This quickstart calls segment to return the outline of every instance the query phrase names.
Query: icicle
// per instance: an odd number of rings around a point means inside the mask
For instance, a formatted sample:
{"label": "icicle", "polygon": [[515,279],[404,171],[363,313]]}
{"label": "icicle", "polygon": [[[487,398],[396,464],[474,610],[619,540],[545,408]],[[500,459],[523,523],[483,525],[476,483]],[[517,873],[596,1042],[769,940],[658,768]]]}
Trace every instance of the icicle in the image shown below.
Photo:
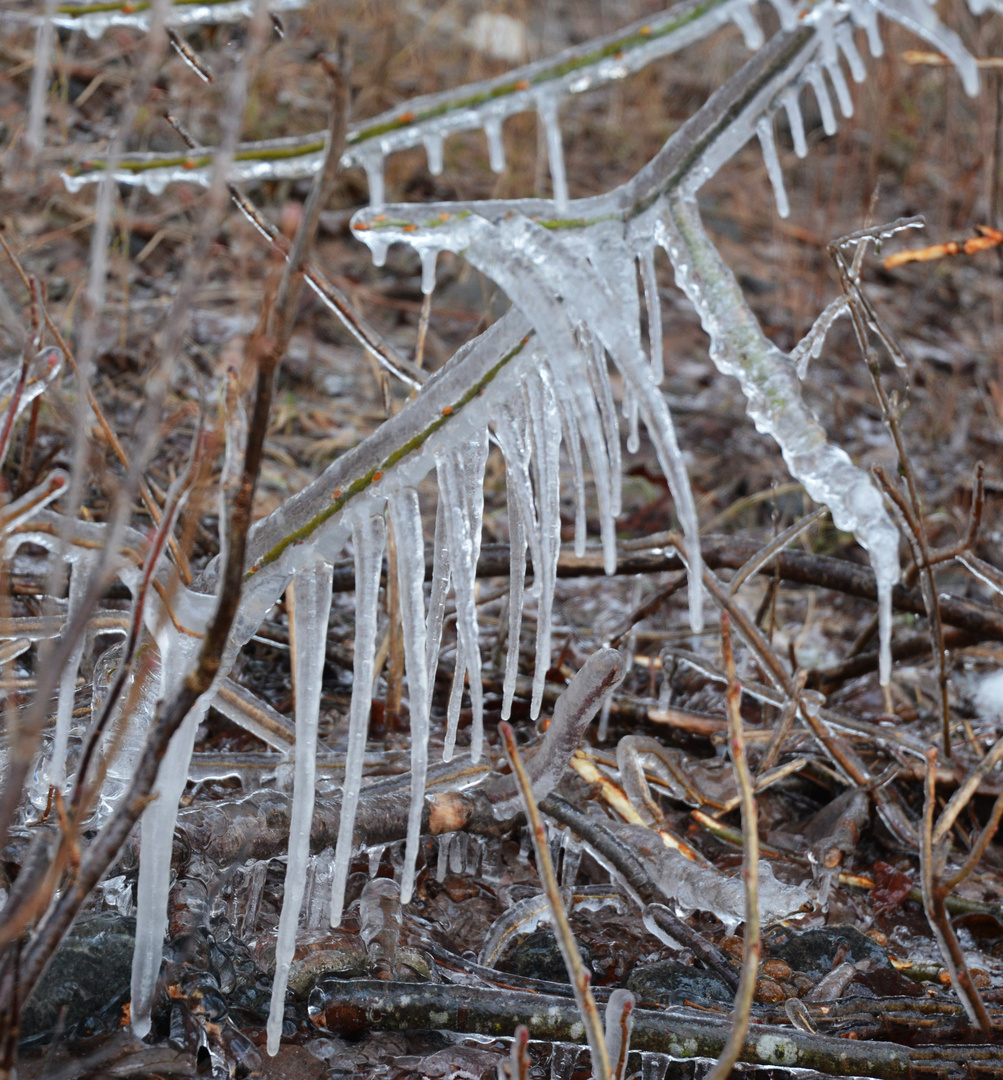
{"label": "icicle", "polygon": [[352,534],[355,565],[356,593],[356,619],[352,695],[350,707],[349,737],[332,887],[331,926],[339,926],[342,917],[345,889],[352,856],[354,822],[361,786],[363,763],[371,709],[378,598],[385,540],[385,522],[381,516],[366,516],[354,522]]}
{"label": "icicle", "polygon": [[272,1057],[278,1052],[282,1031],[286,991],[306,884],[316,782],[316,758],[319,715],[329,616],[331,608],[333,571],[329,563],[320,560],[300,570],[292,583],[290,623],[294,668],[295,723],[296,727],[295,770],[289,832],[289,842],[283,899],[276,942],[275,968],[267,1027],[267,1051]]}
{"label": "icicle", "polygon": [[240,933],[242,937],[249,938],[254,935],[260,907],[260,903],[268,870],[268,860],[260,860],[254,862],[247,877],[248,881],[244,895],[243,909],[240,915]]}
{"label": "icicle", "polygon": [[386,845],[376,845],[368,849],[368,873],[370,878],[374,879],[378,873],[383,856],[386,849]]}
{"label": "icicle", "polygon": [[781,100],[787,114],[790,129],[795,153],[800,158],[806,158],[808,151],[803,118],[800,108],[797,90],[792,90],[787,92],[782,96]]}
{"label": "icicle", "polygon": [[756,129],[768,175],[773,189],[778,213],[781,218],[788,218],[790,209],[784,182],[783,175],[776,148],[773,133],[771,118],[767,116],[760,118],[756,125]]}
{"label": "icicle", "polygon": [[[179,803],[187,782],[188,770],[197,730],[206,712],[213,690],[200,698],[171,739],[159,769],[153,799],[142,816],[141,851],[136,899],[136,941],[132,969],[131,992],[131,1019],[134,1033],[141,1039],[150,1031],[152,1005],[161,964],[164,937],[167,929],[167,909],[174,833]],[[194,666],[199,639],[177,636],[172,643],[170,634],[166,632],[161,637],[161,698],[171,702],[185,676]]]}
{"label": "icicle", "polygon": [[525,589],[525,552],[528,541],[534,568],[534,588],[538,592],[543,558],[530,472],[530,452],[526,429],[527,421],[524,410],[512,407],[501,410],[495,424],[496,436],[506,464],[506,479],[510,520],[510,560],[511,574],[509,617],[509,637],[502,710],[503,720],[509,717],[518,673],[521,623]]}
{"label": "icicle", "polygon": [[454,835],[449,854],[449,869],[452,874],[457,875],[465,874],[468,839],[468,834],[460,832]]}
{"label": "icicle", "polygon": [[868,48],[873,58],[881,58],[884,54],[884,48],[878,24],[878,10],[869,3],[855,3],[850,6],[850,15],[854,24],[864,29],[868,43]]}
{"label": "icicle", "polygon": [[436,249],[422,248],[420,252],[421,264],[421,289],[424,295],[431,295],[434,291],[436,283],[436,265],[438,253]]}
{"label": "icicle", "polygon": [[453,678],[451,684],[446,713],[446,730],[443,743],[442,761],[451,762],[455,749],[455,743],[462,704],[463,692],[466,681],[467,665],[464,645],[462,640],[458,639],[456,648]]}
{"label": "icicle", "polygon": [[835,35],[836,43],[846,59],[853,80],[859,84],[864,82],[866,78],[866,69],[855,43],[852,29],[842,22],[837,28]]}
{"label": "icicle", "polygon": [[379,238],[375,238],[369,242],[374,267],[382,267],[386,264],[386,259],[389,248],[388,243]]}
{"label": "icicle", "polygon": [[777,14],[781,29],[785,31],[793,30],[797,26],[798,18],[798,8],[788,0],[772,0],[772,5]]}
{"label": "icicle", "polygon": [[[370,207],[374,209],[382,208],[385,202],[384,161],[384,156],[381,150],[367,150],[358,156],[366,174],[370,197]],[[374,250],[373,259],[375,265],[382,266],[384,261],[378,259]]]}
{"label": "icicle", "polygon": [[574,550],[577,557],[581,558],[585,555],[587,536],[587,510],[584,465],[582,454],[581,437],[572,403],[564,394],[558,393],[557,400],[561,416],[565,443],[572,466],[574,481],[575,503],[575,519]]}
{"label": "icicle", "polygon": [[501,714],[502,720],[509,720],[517,681],[520,655],[520,638],[525,586],[526,554],[527,545],[526,532],[520,501],[511,490],[511,479],[507,479],[508,491],[509,538],[510,550],[510,586],[508,616],[508,645],[506,657]]}
{"label": "icicle", "polygon": [[456,834],[451,833],[447,834],[441,834],[438,839],[437,865],[436,868],[436,881],[440,883],[444,882],[447,874],[449,857],[449,848]]}
{"label": "icicle", "polygon": [[854,111],[852,98],[833,45],[831,52],[831,56],[826,59],[824,65],[835,91],[842,115],[847,118],[852,117]]}
{"label": "icicle", "polygon": [[389,510],[396,540],[398,576],[406,671],[408,680],[411,745],[411,796],[400,900],[406,905],[410,902],[420,841],[420,832],[428,758],[429,718],[429,698],[426,659],[426,634],[423,587],[425,567],[423,534],[418,495],[414,488],[406,488],[389,496]]}
{"label": "icicle", "polygon": [[450,577],[450,549],[446,529],[447,507],[441,495],[437,504],[435,530],[433,544],[433,567],[429,605],[426,623],[426,666],[429,701],[432,693],[438,662],[446,599]]}
{"label": "icicle", "polygon": [[822,70],[817,64],[811,62],[805,71],[805,75],[814,92],[819,109],[825,135],[832,136],[837,130],[837,122]]}
{"label": "icicle", "polygon": [[649,354],[653,378],[659,386],[664,378],[664,368],[661,305],[655,266],[654,247],[646,245],[638,255],[638,259],[646,303],[648,320]]}
{"label": "icicle", "polygon": [[556,210],[561,213],[566,210],[569,198],[561,135],[558,118],[558,99],[554,94],[542,93],[537,96],[537,108],[538,116],[544,130],[552,182],[553,198]]}
{"label": "icicle", "polygon": [[541,708],[546,674],[550,662],[552,609],[560,544],[559,455],[561,432],[559,413],[553,393],[549,373],[542,368],[537,379],[529,379],[524,383],[531,425],[537,493],[537,516],[540,534],[541,562],[538,569],[534,564],[534,575],[541,584],[537,618],[536,655],[530,715],[535,720]]}
{"label": "icicle", "polygon": [[623,416],[627,420],[628,430],[626,445],[627,451],[632,454],[637,454],[640,448],[639,423],[639,405],[637,395],[630,386],[624,388],[623,403]]}
{"label": "icicle", "polygon": [[423,142],[426,153],[429,172],[434,176],[439,176],[443,170],[443,138],[441,134],[429,132],[423,136]]}
{"label": "icicle", "polygon": [[926,41],[935,49],[946,56],[956,69],[966,92],[971,98],[979,93],[979,74],[977,62],[967,50],[958,35],[941,22],[932,6],[924,0],[874,0],[878,11]]}
{"label": "icicle", "polygon": [[505,151],[502,130],[502,121],[500,117],[488,117],[483,124],[483,129],[487,140],[489,159],[489,165],[492,171],[499,175],[505,168]]}
{"label": "icicle", "polygon": [[[472,713],[471,754],[474,761],[479,760],[483,733],[483,697],[476,602],[476,568],[479,555],[481,523],[483,511],[483,477],[487,454],[486,430],[471,438],[461,449],[444,456],[436,465],[441,497],[446,503],[446,530],[451,556],[453,584],[456,599],[458,639],[462,644],[469,679]],[[463,673],[457,663],[457,678],[462,679]]]}
{"label": "icicle", "polygon": [[[615,526],[615,520],[622,511],[622,461],[619,428],[605,351],[597,337],[589,332],[590,347],[587,352],[589,380],[604,432],[604,444],[608,457],[610,526],[611,532]],[[613,566],[605,571],[612,574],[615,569],[615,535],[613,541]]]}
{"label": "icicle", "polygon": [[327,848],[311,860],[309,887],[306,894],[304,922],[306,931],[319,931],[326,928],[333,870],[334,856],[333,849]]}
{"label": "icicle", "polygon": [[[588,259],[599,259],[602,270],[577,256],[549,231],[523,217],[510,216],[496,226],[498,238],[486,259],[488,245],[478,240],[467,248],[467,257],[496,279],[527,315],[548,347],[552,363],[566,351],[572,339],[564,304],[581,324],[591,324],[638,395],[639,407],[675,501],[677,513],[686,536],[691,578],[689,594],[691,622],[696,633],[702,628],[702,595],[698,522],[687,473],[664,397],[653,384],[650,368],[641,354],[634,259],[622,236],[622,225],[616,222],[591,227],[588,234]],[[626,278],[630,274],[634,303],[624,315],[624,297],[616,297],[609,284],[611,274]]]}
{"label": "icicle", "polygon": [[565,888],[573,888],[578,874],[584,847],[569,829],[565,829],[562,834],[561,845],[563,856],[561,863],[561,886]]}
{"label": "icicle", "polygon": [[757,20],[751,4],[741,4],[732,8],[730,13],[732,19],[741,32],[747,49],[755,51],[762,47],[764,40],[763,32]]}

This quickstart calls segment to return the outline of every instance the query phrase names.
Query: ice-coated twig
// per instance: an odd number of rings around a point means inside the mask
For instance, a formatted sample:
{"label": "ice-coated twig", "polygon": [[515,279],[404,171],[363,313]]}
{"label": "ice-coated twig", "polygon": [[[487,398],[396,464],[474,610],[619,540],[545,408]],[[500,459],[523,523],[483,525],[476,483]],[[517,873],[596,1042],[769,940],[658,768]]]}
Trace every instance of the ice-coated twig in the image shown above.
{"label": "ice-coated twig", "polygon": [[[620,653],[612,649],[603,649],[591,655],[558,700],[542,744],[525,767],[531,783],[535,800],[543,800],[556,787],[587,727],[604,701],[624,676],[624,660]],[[500,820],[509,819],[518,807],[520,798],[512,777],[494,779],[482,787],[494,806],[495,816]]]}
{"label": "ice-coated twig", "polygon": [[[557,104],[563,97],[581,93],[628,75],[703,38],[745,11],[749,0],[683,0],[661,14],[635,22],[614,33],[485,81],[409,100],[394,109],[350,127],[341,167],[362,166],[369,176],[371,202],[382,205],[383,161],[388,154],[416,146],[437,147],[451,134],[482,128],[487,136],[491,169],[501,172],[505,163],[500,129],[505,117],[540,108],[540,99]],[[233,181],[307,177],[319,168],[325,140],[323,131],[244,145],[237,150]],[[189,154],[134,154],[119,159],[115,180],[163,190],[171,182],[204,183],[214,149],[195,146]],[[60,9],[60,15],[98,35],[122,20],[147,17],[147,0],[141,0],[133,16],[107,4]],[[98,157],[67,169],[67,182],[74,186],[97,179],[108,164]],[[204,21],[228,21],[220,16],[245,5],[248,0],[214,0],[204,8]],[[795,10],[779,0],[774,4],[784,26],[792,26]],[[173,24],[178,12],[187,9],[171,6],[167,23]],[[434,151],[428,161],[433,172],[438,156]],[[279,0],[292,8],[303,0]],[[555,195],[561,182],[555,178]]]}
{"label": "ice-coated twig", "polygon": [[854,534],[869,554],[878,586],[881,627],[881,682],[887,686],[891,672],[891,590],[899,579],[898,532],[869,477],[852,463],[845,451],[829,443],[823,429],[804,403],[796,375],[789,360],[764,334],[745,302],[734,276],[706,236],[695,201],[673,197],[665,203],[663,242],[675,266],[678,283],[691,299],[711,340],[711,356],[719,370],[738,378],[748,401],[747,410],[759,430],[775,437],[790,471],[816,501],[827,506],[837,527]]}
{"label": "ice-coated twig", "polygon": [[529,1031],[528,1026],[520,1024],[515,1031],[510,1052],[508,1078],[504,1075],[502,1065],[499,1063],[498,1080],[529,1080],[530,1072],[530,1061],[528,1053]]}
{"label": "ice-coated twig", "polygon": [[[152,0],[125,0],[110,3],[98,0],[98,2],[64,3],[56,6],[51,20],[53,25],[70,30],[83,30],[90,39],[98,39],[109,29],[121,27],[150,31]],[[250,0],[199,0],[198,3],[167,3],[166,25],[170,28],[245,22],[252,13],[253,6]],[[269,0],[269,10],[273,13],[302,7],[306,0]]]}
{"label": "ice-coated twig", "polygon": [[[957,937],[945,907],[946,897],[959,879],[944,881],[944,870],[950,845],[949,832],[954,813],[962,808],[967,800],[958,799],[959,792],[955,794],[956,805],[943,813],[935,831],[934,814],[936,802],[935,785],[937,750],[932,748],[926,753],[927,765],[924,789],[924,812],[920,833],[920,869],[924,910],[950,976],[952,984],[973,1024],[978,1024],[986,1040],[992,1039],[992,1024],[983,999],[973,980]],[[998,799],[993,816],[997,825],[1003,808],[1003,799]],[[1001,739],[996,748],[1003,744]]]}
{"label": "ice-coated twig", "polygon": [[569,979],[584,1025],[592,1057],[593,1076],[600,1080],[611,1080],[610,1061],[594,998],[590,988],[590,975],[585,969],[565,913],[563,900],[554,874],[547,843],[545,827],[534,798],[531,781],[518,752],[513,731],[507,722],[502,722],[499,727],[508,761],[516,777],[527,818],[536,856],[537,869],[549,902],[554,932],[568,971]]}
{"label": "ice-coated twig", "polygon": [[734,596],[746,580],[763,569],[777,553],[817,522],[828,512],[826,507],[821,507],[793,524],[775,537],[749,560],[734,574],[729,583],[729,591]]}
{"label": "ice-coated twig", "polygon": [[611,1080],[623,1080],[626,1068],[634,1019],[634,1008],[636,1000],[632,992],[623,988],[613,990],[607,1003],[605,1015],[605,1041],[611,1069]]}

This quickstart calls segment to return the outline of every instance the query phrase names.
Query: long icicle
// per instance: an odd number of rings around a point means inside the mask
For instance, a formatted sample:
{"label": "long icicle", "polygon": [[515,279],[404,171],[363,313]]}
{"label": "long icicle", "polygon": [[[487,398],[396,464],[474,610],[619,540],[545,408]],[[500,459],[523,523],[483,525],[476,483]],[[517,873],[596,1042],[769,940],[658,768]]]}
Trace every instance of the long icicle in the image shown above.
{"label": "long icicle", "polygon": [[397,546],[397,564],[406,671],[408,680],[411,745],[411,796],[401,889],[401,903],[408,904],[412,895],[417,857],[428,760],[429,700],[426,658],[426,635],[423,584],[425,567],[421,516],[417,492],[411,487],[389,496],[389,509]]}
{"label": "long icicle", "polygon": [[332,885],[331,926],[339,926],[342,917],[345,889],[352,857],[354,823],[361,788],[362,774],[371,707],[377,622],[377,606],[386,534],[384,517],[365,515],[354,523],[352,536],[354,553],[356,586],[356,626],[348,748]]}
{"label": "long icicle", "polygon": [[273,1056],[278,1052],[281,1039],[286,990],[306,884],[315,793],[318,726],[328,623],[331,606],[333,571],[327,562],[318,559],[312,566],[301,569],[294,580],[290,594],[291,605],[290,620],[291,644],[295,660],[294,683],[296,738],[292,804],[290,820],[288,857],[275,954],[275,969],[267,1028],[267,1052]]}

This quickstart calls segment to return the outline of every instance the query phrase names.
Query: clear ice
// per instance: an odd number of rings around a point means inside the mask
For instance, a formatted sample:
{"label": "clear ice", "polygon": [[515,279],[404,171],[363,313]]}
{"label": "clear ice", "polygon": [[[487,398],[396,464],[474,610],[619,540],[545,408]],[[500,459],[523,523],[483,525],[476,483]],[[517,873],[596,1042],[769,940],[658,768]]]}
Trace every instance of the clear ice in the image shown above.
{"label": "clear ice", "polygon": [[296,728],[295,769],[284,893],[276,943],[275,968],[267,1027],[267,1051],[274,1056],[278,1051],[281,1038],[287,980],[293,959],[300,913],[305,893],[316,780],[316,758],[320,701],[332,591],[332,567],[321,559],[314,566],[302,568],[292,584],[291,643],[295,659],[294,670],[295,720]]}
{"label": "clear ice", "polygon": [[[413,786],[402,896],[411,891],[422,800],[430,690],[438,659],[444,600],[451,580],[456,595],[460,644],[456,679],[468,674],[475,713],[480,714],[479,646],[474,591],[482,509],[480,487],[490,429],[500,444],[508,473],[513,574],[503,710],[511,709],[525,592],[523,554],[530,553],[539,624],[532,710],[538,712],[550,648],[550,618],[560,538],[560,443],[573,458],[579,514],[583,497],[576,455],[592,467],[606,570],[616,568],[615,521],[620,502],[621,449],[608,370],[612,362],[656,450],[686,541],[691,625],[702,626],[701,564],[696,510],[666,401],[661,391],[660,320],[652,251],[662,245],[709,335],[711,360],[741,383],[755,426],[776,440],[793,476],[867,549],[879,584],[882,682],[890,673],[891,589],[899,575],[897,533],[868,477],[830,442],[802,399],[795,364],[813,354],[825,326],[800,353],[785,355],[764,337],[735,280],[702,228],[696,193],[748,140],[758,137],[781,214],[786,197],[771,124],[778,109],[786,109],[796,153],[807,153],[799,94],[811,86],[827,132],[837,126],[827,79],[845,116],[853,109],[841,64],[856,81],[864,74],[851,29],[863,27],[872,56],[882,53],[878,16],[900,23],[950,59],[969,95],[978,90],[977,64],[925,0],[823,0],[811,7],[773,0],[782,30],[668,140],[660,153],[628,183],[602,196],[571,201],[567,193],[558,115],[563,100],[669,55],[733,20],[755,48],[762,36],[747,0],[684,1],[658,16],[486,82],[421,98],[351,128],[342,165],[365,168],[374,209],[383,205],[385,156],[410,146],[425,145],[431,170],[440,167],[444,139],[457,131],[484,129],[492,169],[504,168],[503,121],[515,112],[537,109],[546,134],[555,199],[386,207],[383,221],[372,211],[357,214],[352,227],[380,262],[394,241],[412,245],[422,258],[422,289],[432,291],[438,251],[457,252],[501,286],[513,304],[508,314],[463,348],[392,418],[251,530],[246,586],[219,678],[172,739],[142,831],[132,1015],[136,1033],[147,1032],[164,937],[173,833],[196,728],[237,654],[290,583],[323,585],[323,564],[339,557],[351,536],[356,566],[357,622],[349,749],[340,830],[332,871],[332,923],[341,919],[371,702],[378,599],[387,506],[398,538],[398,567],[412,723]],[[313,175],[324,161],[323,137],[307,136],[240,147],[232,176],[238,182]],[[114,178],[161,192],[169,182],[207,183],[213,149],[122,157]],[[150,603],[146,624],[160,651],[160,694],[168,699],[191,665],[198,639],[178,632],[158,604]],[[741,919],[740,882],[701,879],[668,854],[655,869],[692,889],[693,906],[706,906],[710,888],[715,910]],[[425,569],[415,487],[434,469],[440,478],[432,590],[426,614],[421,587]],[[309,739],[297,740],[297,820],[288,867],[293,912],[283,912],[283,926],[295,928],[303,890],[296,896],[309,794],[299,785],[313,758]],[[214,605],[220,563],[217,558],[188,589],[176,589],[175,611],[187,628],[201,632]],[[95,37],[114,25],[141,25],[124,8],[63,18]],[[21,514],[64,526],[36,492],[4,510],[8,532]],[[241,2],[173,7],[171,17],[192,22],[247,11]],[[298,675],[297,710],[315,709],[320,677],[315,668]],[[768,915],[797,899],[762,873],[761,890]],[[102,176],[100,166],[71,168],[65,182],[73,190]],[[648,349],[643,346],[637,282],[639,263],[648,312]],[[66,533],[102,539],[102,527],[71,521]],[[138,733],[153,719],[151,694],[136,711]],[[55,551],[51,535],[41,528],[20,535]],[[973,12],[999,7],[998,0],[969,0]],[[451,845],[442,837],[439,854],[445,871]],[[134,589],[135,572],[123,567],[120,578]],[[264,870],[251,877],[260,893]]]}

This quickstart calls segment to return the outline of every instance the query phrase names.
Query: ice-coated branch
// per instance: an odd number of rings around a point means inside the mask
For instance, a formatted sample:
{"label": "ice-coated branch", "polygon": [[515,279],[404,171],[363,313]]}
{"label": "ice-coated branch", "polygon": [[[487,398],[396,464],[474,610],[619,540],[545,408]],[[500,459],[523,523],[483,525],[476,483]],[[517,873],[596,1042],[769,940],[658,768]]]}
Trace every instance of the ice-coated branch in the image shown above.
{"label": "ice-coated branch", "polygon": [[[501,125],[508,116],[535,109],[544,117],[555,111],[561,100],[622,78],[707,36],[733,19],[742,29],[750,50],[763,44],[750,0],[683,0],[654,17],[635,21],[618,31],[484,81],[414,98],[388,111],[350,127],[341,167],[362,166],[369,178],[371,201],[376,207],[383,203],[383,162],[388,154],[423,145],[433,175],[442,171],[442,142],[449,135],[483,128],[487,139],[491,169],[500,173],[506,165]],[[243,144],[236,154],[231,180],[238,182],[309,177],[321,166],[326,133],[313,133]],[[215,150],[210,147],[194,147],[182,154],[133,154],[120,158],[114,175],[118,182],[142,185],[156,192],[175,182],[205,184]],[[56,25],[83,29],[95,38],[113,25],[143,26],[148,19],[148,0],[133,4],[64,5],[57,9]],[[176,25],[181,12],[200,11],[202,22],[227,21],[247,5],[247,0],[215,0],[195,7],[172,6],[168,25]],[[68,168],[64,177],[72,190],[100,178],[108,164],[98,157]],[[794,26],[798,7],[787,0],[772,0],[783,27]],[[300,7],[304,0],[277,0],[271,10]],[[553,117],[549,128],[560,137]]]}
{"label": "ice-coated branch", "polygon": [[[586,729],[604,701],[624,676],[624,660],[620,653],[612,649],[602,649],[591,656],[575,676],[557,702],[542,744],[526,765],[534,796],[538,801],[546,798],[557,785]],[[511,818],[518,808],[520,799],[513,776],[488,781],[481,789],[494,804],[495,816],[500,820]]]}

